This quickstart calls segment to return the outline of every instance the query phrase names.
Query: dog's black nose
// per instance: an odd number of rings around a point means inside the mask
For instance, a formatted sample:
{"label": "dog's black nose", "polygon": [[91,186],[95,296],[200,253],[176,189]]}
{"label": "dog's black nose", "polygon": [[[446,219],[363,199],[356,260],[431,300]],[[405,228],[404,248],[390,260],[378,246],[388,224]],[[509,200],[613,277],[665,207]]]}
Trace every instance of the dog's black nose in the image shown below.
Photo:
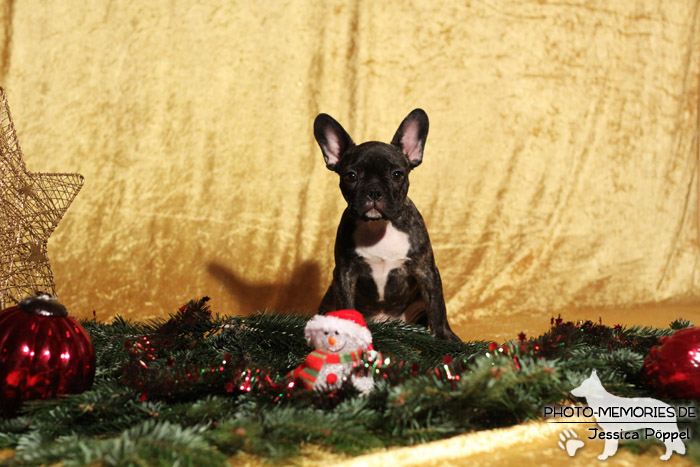
{"label": "dog's black nose", "polygon": [[371,190],[367,192],[367,198],[371,201],[380,201],[383,197],[383,193],[379,190]]}

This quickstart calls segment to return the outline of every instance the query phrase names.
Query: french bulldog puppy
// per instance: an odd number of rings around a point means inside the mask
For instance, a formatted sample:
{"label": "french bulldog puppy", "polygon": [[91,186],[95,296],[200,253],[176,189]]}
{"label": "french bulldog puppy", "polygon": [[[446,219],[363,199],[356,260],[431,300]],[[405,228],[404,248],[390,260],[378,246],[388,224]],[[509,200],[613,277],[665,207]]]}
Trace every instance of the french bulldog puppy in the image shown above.
{"label": "french bulldog puppy", "polygon": [[460,342],[448,324],[440,274],[436,266],[428,233],[422,217],[412,201],[407,197],[410,171],[421,164],[429,126],[428,117],[422,109],[414,109],[401,123],[390,144],[372,141],[356,145],[340,124],[328,114],[319,114],[314,121],[314,135],[321,149],[327,168],[339,174],[341,192],[348,205],[341,218],[335,242],[335,266],[332,283],[319,306],[320,314],[341,309],[356,309],[370,320],[396,319],[428,325],[437,337]]}

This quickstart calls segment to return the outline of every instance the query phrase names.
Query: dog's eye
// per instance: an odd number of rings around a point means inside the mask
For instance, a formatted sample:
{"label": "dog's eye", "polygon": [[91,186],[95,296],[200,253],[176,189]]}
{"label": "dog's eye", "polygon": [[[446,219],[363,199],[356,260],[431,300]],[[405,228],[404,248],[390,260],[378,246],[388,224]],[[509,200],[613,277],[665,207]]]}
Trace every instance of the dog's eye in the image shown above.
{"label": "dog's eye", "polygon": [[392,173],[392,176],[395,181],[400,181],[403,177],[404,175],[402,171],[397,170]]}
{"label": "dog's eye", "polygon": [[357,179],[357,177],[356,173],[352,172],[347,172],[344,177],[346,182],[350,183],[354,183]]}

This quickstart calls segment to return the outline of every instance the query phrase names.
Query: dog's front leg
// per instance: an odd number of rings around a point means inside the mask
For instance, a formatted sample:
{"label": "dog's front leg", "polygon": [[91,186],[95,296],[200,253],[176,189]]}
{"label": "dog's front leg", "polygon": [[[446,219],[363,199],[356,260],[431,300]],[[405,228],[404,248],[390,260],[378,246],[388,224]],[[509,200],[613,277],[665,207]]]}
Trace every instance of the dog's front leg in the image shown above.
{"label": "dog's front leg", "polygon": [[334,269],[332,286],[336,310],[345,309],[355,309],[355,303],[357,279],[357,275],[349,265],[344,265],[344,267],[337,267]]}
{"label": "dog's front leg", "polygon": [[618,439],[610,439],[606,438],[605,441],[604,450],[602,454],[598,456],[598,459],[602,461],[615,454],[618,448]]}
{"label": "dog's front leg", "polygon": [[437,337],[457,342],[461,342],[461,340],[451,329],[448,323],[446,312],[446,308],[440,275],[433,261],[428,267],[418,268],[414,271],[414,276],[417,280],[423,300],[425,301],[429,327],[434,332]]}

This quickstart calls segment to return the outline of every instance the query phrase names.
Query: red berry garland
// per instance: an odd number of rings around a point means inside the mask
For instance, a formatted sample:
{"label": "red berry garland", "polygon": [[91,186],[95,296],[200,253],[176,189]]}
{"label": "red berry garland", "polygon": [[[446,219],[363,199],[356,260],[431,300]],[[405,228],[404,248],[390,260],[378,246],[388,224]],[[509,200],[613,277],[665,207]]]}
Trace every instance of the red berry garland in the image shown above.
{"label": "red berry garland", "polygon": [[649,381],[660,395],[666,397],[673,397],[683,399],[700,399],[700,327],[690,327],[676,331],[673,335],[661,338],[658,346],[653,347],[645,360],[644,372]]}
{"label": "red berry garland", "polygon": [[8,308],[0,312],[0,413],[11,415],[15,413],[23,401],[33,399],[47,399],[59,394],[78,393],[88,389],[92,384],[95,372],[95,356],[91,340],[81,325],[69,316],[65,307],[47,295],[39,296],[22,300],[18,306]]}

